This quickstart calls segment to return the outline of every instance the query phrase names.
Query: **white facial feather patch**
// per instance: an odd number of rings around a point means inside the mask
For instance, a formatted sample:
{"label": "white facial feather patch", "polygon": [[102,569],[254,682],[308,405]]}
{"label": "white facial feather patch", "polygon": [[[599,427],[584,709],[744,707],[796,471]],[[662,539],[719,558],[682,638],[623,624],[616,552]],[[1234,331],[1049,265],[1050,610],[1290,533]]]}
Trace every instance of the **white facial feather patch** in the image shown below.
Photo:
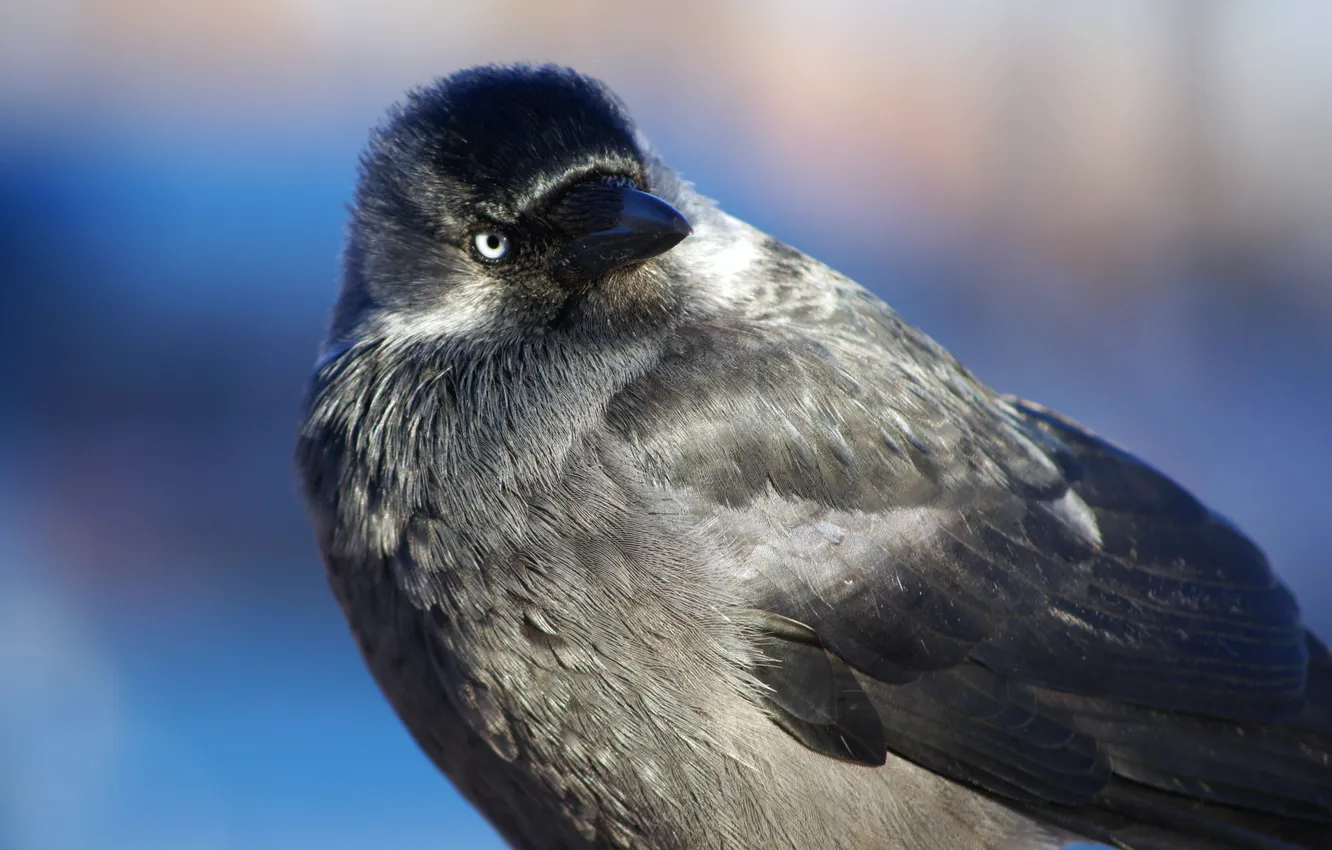
{"label": "white facial feather patch", "polygon": [[417,339],[436,339],[476,335],[494,327],[502,303],[500,294],[495,284],[483,278],[458,276],[456,284],[448,290],[440,303],[434,305],[428,310],[410,310],[402,312],[386,312],[379,321],[377,329],[387,338],[402,341]]}
{"label": "white facial feather patch", "polygon": [[761,248],[766,237],[760,232],[731,216],[715,211],[709,211],[691,222],[695,232],[672,250],[682,266],[699,277],[698,288],[700,293],[728,306],[744,302],[752,294],[744,279],[746,275],[763,257]]}

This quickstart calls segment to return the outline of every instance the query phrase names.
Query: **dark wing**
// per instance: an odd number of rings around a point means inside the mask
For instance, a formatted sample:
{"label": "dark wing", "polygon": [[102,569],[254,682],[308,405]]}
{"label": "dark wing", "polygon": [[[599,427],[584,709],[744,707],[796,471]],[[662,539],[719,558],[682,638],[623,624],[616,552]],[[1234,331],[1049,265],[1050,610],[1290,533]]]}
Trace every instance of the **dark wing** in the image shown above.
{"label": "dark wing", "polygon": [[[1123,780],[1200,800],[1284,816],[1332,821],[1332,772],[1326,728],[1328,701],[1305,709],[1310,647],[1323,651],[1301,627],[1296,604],[1252,542],[1176,484],[1130,455],[1046,409],[989,393],[931,342],[890,316],[878,315],[832,340],[770,327],[711,326],[682,342],[656,372],[624,393],[608,414],[670,499],[744,554],[745,581],[770,663],[759,670],[779,722],[809,746],[841,758],[879,764],[887,748],[942,773],[1024,804],[1102,805]],[[878,729],[862,710],[865,699],[877,710]]]}

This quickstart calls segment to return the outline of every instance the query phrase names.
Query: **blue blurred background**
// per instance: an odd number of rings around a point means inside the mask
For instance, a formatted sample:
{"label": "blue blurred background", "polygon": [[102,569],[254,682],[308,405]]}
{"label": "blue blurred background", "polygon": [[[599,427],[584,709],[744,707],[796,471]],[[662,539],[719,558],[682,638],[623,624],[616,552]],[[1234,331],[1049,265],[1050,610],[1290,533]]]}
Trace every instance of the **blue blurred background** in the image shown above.
{"label": "blue blurred background", "polygon": [[9,0],[0,7],[0,715],[0,848],[497,848],[498,840],[419,754],[371,683],[332,601],[299,506],[289,460],[297,405],[336,286],[343,216],[365,131],[404,89],[470,63],[526,59],[568,62],[613,84],[669,161],[729,210],[866,282],[996,387],[1041,400],[1154,460],[1256,536],[1324,636],[1332,636],[1332,445],[1332,6],[1312,0],[1123,0],[1115,3],[676,0],[659,2],[240,0]]}

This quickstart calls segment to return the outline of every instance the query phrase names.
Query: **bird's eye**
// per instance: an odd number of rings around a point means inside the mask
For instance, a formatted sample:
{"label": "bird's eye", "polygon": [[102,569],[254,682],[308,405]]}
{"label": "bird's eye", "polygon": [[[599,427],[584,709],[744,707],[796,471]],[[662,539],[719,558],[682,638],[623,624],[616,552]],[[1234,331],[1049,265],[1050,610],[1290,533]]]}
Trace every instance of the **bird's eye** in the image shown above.
{"label": "bird's eye", "polygon": [[492,261],[501,260],[510,253],[510,240],[504,234],[496,232],[482,232],[474,235],[473,242],[476,251],[482,258]]}

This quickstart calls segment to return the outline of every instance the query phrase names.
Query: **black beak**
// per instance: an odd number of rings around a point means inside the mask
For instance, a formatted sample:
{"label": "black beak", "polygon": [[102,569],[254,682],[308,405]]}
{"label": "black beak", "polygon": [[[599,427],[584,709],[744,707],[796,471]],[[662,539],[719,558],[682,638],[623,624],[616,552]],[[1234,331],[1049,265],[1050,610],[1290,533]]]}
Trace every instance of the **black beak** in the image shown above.
{"label": "black beak", "polygon": [[632,188],[625,187],[610,190],[614,194],[612,200],[618,202],[618,214],[610,219],[617,222],[613,225],[571,238],[562,250],[558,270],[566,278],[587,281],[595,280],[614,269],[651,258],[669,250],[693,232],[688,222],[673,206],[655,196]]}

